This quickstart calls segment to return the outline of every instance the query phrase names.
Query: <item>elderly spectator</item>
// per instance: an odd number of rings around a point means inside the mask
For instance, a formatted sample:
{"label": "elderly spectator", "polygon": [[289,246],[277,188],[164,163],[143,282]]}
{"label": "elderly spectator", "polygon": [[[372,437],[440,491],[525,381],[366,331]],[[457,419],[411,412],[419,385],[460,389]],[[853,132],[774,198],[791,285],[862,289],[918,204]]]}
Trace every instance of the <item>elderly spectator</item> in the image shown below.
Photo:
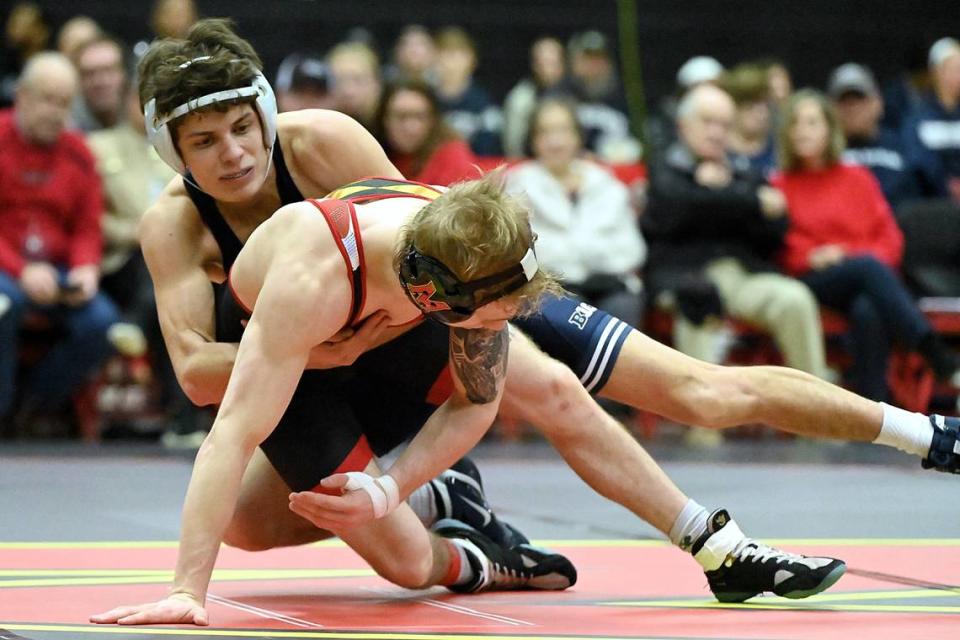
{"label": "elderly spectator", "polygon": [[100,184],[92,156],[80,136],[66,130],[70,106],[77,89],[77,75],[70,61],[59,53],[36,53],[26,64],[18,85],[14,109],[0,114],[0,182],[4,187],[0,192],[0,293],[10,300],[10,306],[0,319],[0,415],[8,415],[14,395],[19,333],[25,316],[42,316],[64,329],[64,336],[29,373],[26,383],[25,408],[56,407],[110,354],[107,331],[118,319],[117,309],[106,296],[98,292],[101,251],[100,215],[103,207]]}
{"label": "elderly spectator", "polygon": [[921,352],[939,379],[948,380],[956,375],[957,362],[915,304],[897,274],[903,251],[903,237],[875,178],[866,168],[840,163],[844,140],[835,111],[825,95],[804,89],[787,101],[780,133],[779,150],[782,173],[772,181],[785,194],[790,210],[790,225],[783,254],[783,264],[787,271],[806,282],[822,304],[846,314],[850,323],[853,361],[853,386],[859,394],[879,401],[888,398],[886,379],[887,362],[891,343],[895,340],[906,347]]}
{"label": "elderly spectator", "polygon": [[555,37],[543,37],[536,40],[530,47],[530,75],[519,82],[508,93],[504,102],[502,140],[504,153],[509,157],[517,158],[526,156],[529,152],[526,148],[530,118],[539,100],[545,96],[568,93],[564,45]]}
{"label": "elderly spectator", "polygon": [[678,103],[687,92],[702,84],[717,84],[725,71],[723,65],[711,56],[696,56],[687,60],[677,71],[674,91],[661,100],[656,114],[649,118],[646,125],[647,129],[648,157],[657,157],[663,154],[677,139],[676,123]]}
{"label": "elderly spectator", "polygon": [[834,70],[830,77],[827,89],[838,114],[842,131],[846,139],[846,149],[842,156],[844,161],[863,165],[869,169],[877,179],[888,202],[895,208],[905,201],[925,197],[943,197],[947,195],[944,185],[936,182],[937,160],[929,152],[918,145],[908,146],[901,134],[882,125],[884,105],[878,87],[870,70],[859,64],[847,63]]}
{"label": "elderly spectator", "polygon": [[956,201],[960,202],[960,42],[953,38],[941,38],[930,49],[928,59],[933,90],[920,104],[904,126],[908,140],[914,140],[936,157],[939,163],[938,183],[946,189]]}
{"label": "elderly spectator", "polygon": [[781,244],[787,227],[786,204],[782,192],[768,185],[758,173],[731,163],[726,151],[735,116],[735,106],[729,95],[714,85],[704,84],[688,92],[679,105],[677,125],[680,139],[667,152],[662,162],[652,168],[648,207],[641,221],[650,249],[648,286],[655,291],[672,291],[679,309],[675,337],[677,349],[706,360],[716,357],[705,349],[702,329],[706,316],[725,313],[760,327],[772,334],[788,365],[824,378],[827,374],[821,325],[816,301],[804,283],[777,273],[772,261]]}
{"label": "elderly spectator", "polygon": [[114,126],[122,120],[125,114],[124,100],[127,89],[127,76],[124,59],[124,47],[116,40],[108,36],[101,35],[80,46],[73,59],[80,78],[80,95],[75,102],[73,112],[74,124],[83,131],[90,132]]}
{"label": "elderly spectator", "polygon": [[331,94],[333,108],[352,117],[372,132],[383,89],[379,57],[368,45],[358,42],[344,42],[333,48],[327,55],[327,63],[333,84]]}
{"label": "elderly spectator", "polygon": [[401,173],[409,179],[431,184],[448,185],[457,181],[476,177],[478,173],[475,157],[466,143],[444,120],[436,96],[431,88],[423,82],[408,81],[390,86],[383,98],[377,121],[380,141],[387,153],[389,158]]}
{"label": "elderly spectator", "polygon": [[508,173],[508,190],[525,194],[531,208],[531,224],[538,235],[537,252],[540,263],[558,276],[566,288],[591,304],[635,325],[639,323],[642,309],[639,273],[646,251],[627,188],[604,167],[581,157],[583,143],[573,104],[554,98],[546,98],[538,104],[531,119],[530,134],[534,159],[516,167]]}

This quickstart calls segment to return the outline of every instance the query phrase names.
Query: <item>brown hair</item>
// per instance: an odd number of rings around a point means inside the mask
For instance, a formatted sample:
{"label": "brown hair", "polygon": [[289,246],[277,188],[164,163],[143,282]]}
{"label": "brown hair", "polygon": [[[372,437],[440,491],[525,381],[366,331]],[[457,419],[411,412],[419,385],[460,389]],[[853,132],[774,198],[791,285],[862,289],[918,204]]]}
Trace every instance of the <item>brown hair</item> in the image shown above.
{"label": "brown hair", "polygon": [[389,156],[393,151],[390,147],[386,132],[386,118],[390,103],[396,94],[403,91],[408,91],[416,93],[424,97],[429,105],[431,125],[422,146],[414,152],[414,160],[411,171],[411,175],[416,175],[421,172],[437,148],[443,143],[460,137],[443,119],[439,101],[431,86],[420,80],[406,80],[388,86],[381,99],[375,122],[377,136]]}
{"label": "brown hair", "polygon": [[[262,67],[262,62],[250,43],[236,34],[229,19],[213,18],[198,21],[189,31],[185,39],[169,38],[154,41],[138,65],[139,91],[141,107],[156,97],[156,113],[162,116],[190,100],[219,91],[248,86]],[[224,110],[239,102],[253,102],[255,98],[250,97],[228,102],[217,103],[200,110]],[[174,121],[171,125],[171,133],[176,141]]]}
{"label": "brown hair", "polygon": [[791,95],[783,108],[782,117],[777,136],[778,148],[777,152],[780,169],[785,172],[795,171],[801,168],[801,163],[794,150],[790,135],[790,130],[796,119],[796,112],[800,103],[806,101],[812,101],[818,105],[826,120],[828,129],[828,143],[825,153],[825,165],[830,166],[836,165],[840,160],[845,147],[845,139],[834,107],[824,94],[816,90],[807,88],[798,91]]}
{"label": "brown hair", "polygon": [[[505,192],[502,168],[477,179],[458,183],[452,186],[440,196],[414,214],[401,230],[395,252],[394,265],[397,271],[411,244],[419,251],[442,262],[462,281],[466,282],[497,273],[519,263],[533,243],[534,236],[529,222],[529,208],[523,201]],[[543,295],[549,293],[558,294],[563,290],[552,275],[540,269],[532,279],[518,290],[504,297],[521,302],[521,313],[530,313],[536,310]]]}
{"label": "brown hair", "polygon": [[735,67],[721,76],[719,86],[729,94],[738,106],[758,102],[765,102],[769,100],[770,89],[767,69],[759,64],[745,63]]}
{"label": "brown hair", "polygon": [[435,37],[435,45],[438,50],[449,49],[465,49],[471,52],[477,58],[477,51],[475,43],[468,33],[463,28],[456,26],[448,26],[440,30]]}
{"label": "brown hair", "polygon": [[525,155],[533,158],[533,141],[537,133],[538,122],[543,112],[547,109],[553,107],[559,107],[568,114],[580,142],[581,149],[586,141],[583,126],[578,117],[576,102],[571,98],[560,95],[548,95],[537,102],[528,120],[527,136],[525,142]]}

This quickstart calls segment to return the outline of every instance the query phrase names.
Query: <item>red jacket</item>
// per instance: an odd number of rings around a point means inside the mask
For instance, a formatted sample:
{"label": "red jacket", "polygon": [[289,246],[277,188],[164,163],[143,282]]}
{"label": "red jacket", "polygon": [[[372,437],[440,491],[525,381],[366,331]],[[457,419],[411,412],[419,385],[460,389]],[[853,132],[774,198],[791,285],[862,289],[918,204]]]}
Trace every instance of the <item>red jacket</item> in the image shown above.
{"label": "red jacket", "polygon": [[[102,239],[100,221],[103,208],[102,190],[94,159],[81,136],[74,132],[64,132],[53,146],[46,147],[37,145],[23,138],[16,123],[13,110],[0,111],[0,234],[0,269],[18,279],[27,260],[39,260],[70,268],[81,265],[100,264]],[[28,244],[32,253],[26,255]]]}
{"label": "red jacket", "polygon": [[809,257],[813,250],[826,244],[840,244],[850,255],[869,254],[895,269],[899,267],[903,252],[903,236],[874,176],[864,167],[839,164],[821,171],[798,171],[772,176],[771,183],[783,191],[788,204],[790,223],[782,256],[782,263],[787,273],[800,276],[810,270]]}
{"label": "red jacket", "polygon": [[475,165],[478,161],[467,144],[463,140],[455,139],[441,143],[430,157],[421,171],[411,176],[414,160],[413,156],[400,154],[393,155],[390,159],[401,173],[409,180],[430,184],[446,186],[458,181],[478,178],[480,174]]}

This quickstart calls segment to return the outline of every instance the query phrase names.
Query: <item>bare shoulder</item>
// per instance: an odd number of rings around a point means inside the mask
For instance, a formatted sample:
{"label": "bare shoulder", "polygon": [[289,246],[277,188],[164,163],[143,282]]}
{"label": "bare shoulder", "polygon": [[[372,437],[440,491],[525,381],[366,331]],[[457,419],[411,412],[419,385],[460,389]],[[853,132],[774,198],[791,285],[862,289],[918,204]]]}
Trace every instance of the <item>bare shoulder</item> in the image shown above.
{"label": "bare shoulder", "polygon": [[335,246],[328,226],[323,216],[311,201],[302,201],[283,206],[255,230],[247,244],[260,243],[269,238],[271,242],[284,249],[277,254],[290,258],[296,254],[315,251],[322,248]]}
{"label": "bare shoulder", "polygon": [[195,206],[183,188],[179,178],[174,178],[157,200],[142,216],[138,231],[141,246],[148,263],[153,271],[154,265],[175,264],[187,261],[191,264],[200,264],[205,260],[200,250],[205,228],[197,214]]}
{"label": "bare shoulder", "polygon": [[330,110],[312,109],[281,114],[279,122],[280,137],[293,172],[316,188],[316,193],[305,194],[315,196],[326,194],[340,186],[369,176],[402,177],[389,161],[380,145],[364,127],[350,116]]}

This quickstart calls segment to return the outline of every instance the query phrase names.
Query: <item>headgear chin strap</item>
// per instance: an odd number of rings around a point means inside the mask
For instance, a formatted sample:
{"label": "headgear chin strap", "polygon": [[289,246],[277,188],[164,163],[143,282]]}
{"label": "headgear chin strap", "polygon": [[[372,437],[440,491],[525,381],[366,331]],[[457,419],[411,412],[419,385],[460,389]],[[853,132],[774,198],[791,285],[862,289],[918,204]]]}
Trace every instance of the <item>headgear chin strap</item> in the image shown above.
{"label": "headgear chin strap", "polygon": [[529,248],[519,263],[497,273],[467,282],[461,281],[446,265],[434,258],[421,253],[411,244],[401,262],[399,275],[401,283],[410,300],[429,318],[448,324],[465,321],[470,318],[477,309],[517,290],[533,279],[539,268],[533,247]]}
{"label": "headgear chin strap", "polygon": [[[265,146],[268,150],[268,157],[272,157],[273,147],[276,141],[277,123],[277,105],[275,95],[271,86],[263,74],[258,71],[248,86],[220,91],[189,100],[166,114],[157,114],[156,109],[156,98],[151,99],[144,107],[145,125],[148,138],[156,150],[160,158],[181,175],[186,175],[187,169],[176,147],[168,124],[179,117],[206,106],[220,102],[256,96],[254,103],[261,122]],[[192,63],[207,58],[202,56],[188,62]],[[181,68],[185,68],[190,65],[185,63]]]}

